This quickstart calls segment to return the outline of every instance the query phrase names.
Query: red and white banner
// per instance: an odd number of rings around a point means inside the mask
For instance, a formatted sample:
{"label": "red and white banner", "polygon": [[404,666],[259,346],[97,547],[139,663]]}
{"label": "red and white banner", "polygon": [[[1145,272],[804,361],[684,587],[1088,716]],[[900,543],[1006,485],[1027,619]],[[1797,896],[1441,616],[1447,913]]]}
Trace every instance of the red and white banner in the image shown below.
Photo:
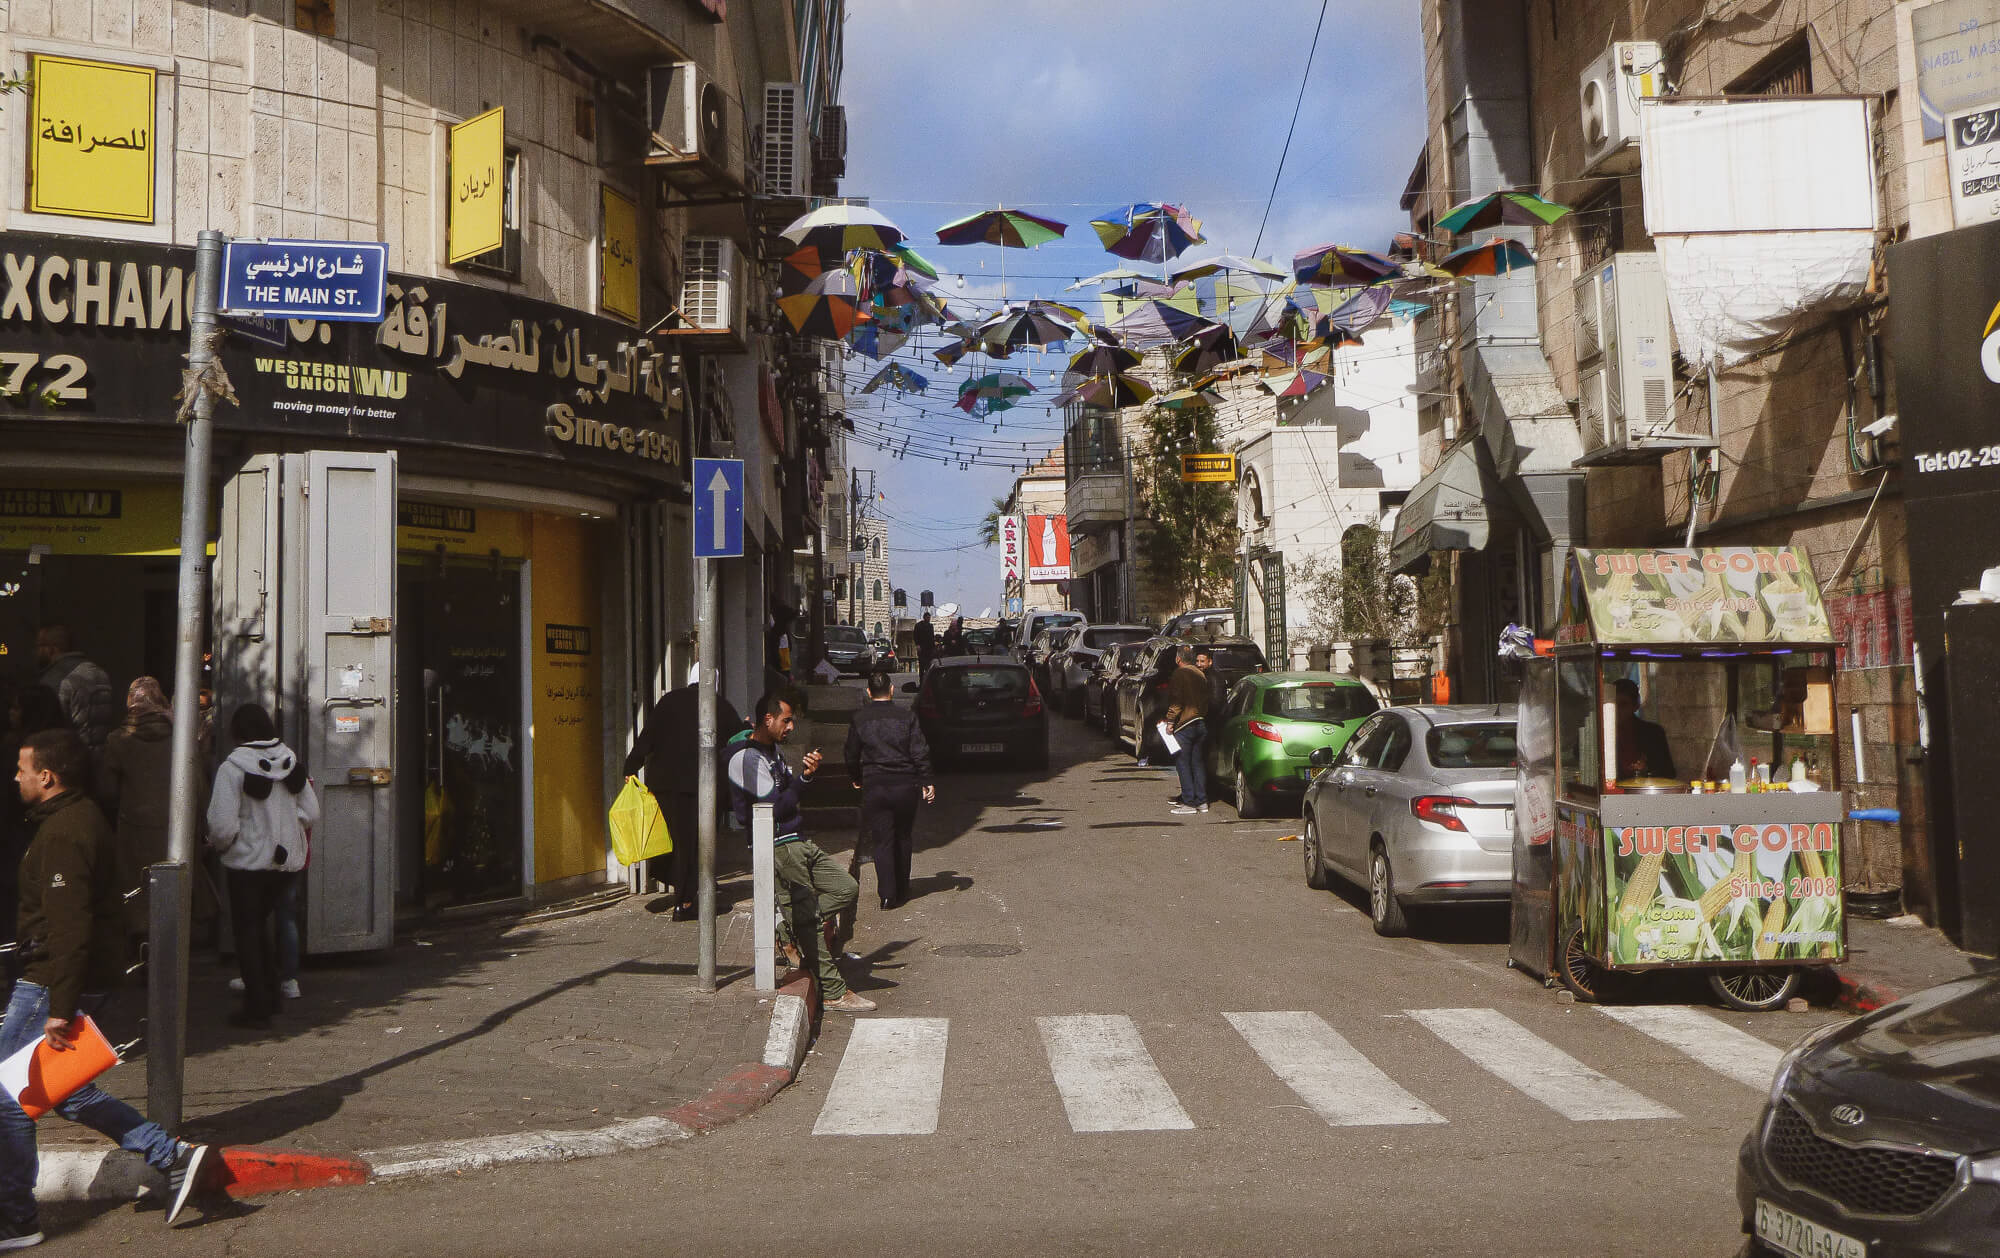
{"label": "red and white banner", "polygon": [[1021,518],[1017,515],[1007,515],[1000,518],[1000,543],[1003,559],[1003,577],[1006,582],[1016,582],[1021,579],[1023,554],[1021,535]]}
{"label": "red and white banner", "polygon": [[1051,582],[1069,579],[1071,572],[1071,550],[1066,515],[1031,515],[1027,517],[1026,530],[1028,579],[1032,582]]}

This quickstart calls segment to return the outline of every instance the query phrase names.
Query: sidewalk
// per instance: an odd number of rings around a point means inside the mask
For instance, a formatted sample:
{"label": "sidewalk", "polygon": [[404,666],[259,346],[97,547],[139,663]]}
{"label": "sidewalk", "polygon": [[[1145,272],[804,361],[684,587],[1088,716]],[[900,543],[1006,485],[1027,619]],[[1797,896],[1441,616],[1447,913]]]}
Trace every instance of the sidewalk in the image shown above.
{"label": "sidewalk", "polygon": [[1930,986],[1992,969],[2000,962],[1959,951],[1944,934],[1912,916],[1881,920],[1851,916],[1847,919],[1848,957],[1836,970],[1841,989],[1837,1003],[1855,1012],[1866,1012]]}

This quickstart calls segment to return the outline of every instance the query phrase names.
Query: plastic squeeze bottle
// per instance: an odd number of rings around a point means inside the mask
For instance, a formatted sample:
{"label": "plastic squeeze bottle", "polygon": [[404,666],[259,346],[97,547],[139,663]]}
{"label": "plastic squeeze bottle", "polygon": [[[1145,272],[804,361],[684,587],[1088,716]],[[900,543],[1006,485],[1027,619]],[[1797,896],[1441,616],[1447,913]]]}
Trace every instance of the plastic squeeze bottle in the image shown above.
{"label": "plastic squeeze bottle", "polygon": [[1739,756],[1731,765],[1728,779],[1730,793],[1745,793],[1747,788],[1747,777],[1744,763]]}
{"label": "plastic squeeze bottle", "polygon": [[1794,789],[1806,783],[1807,779],[1806,767],[1802,758],[1795,754],[1791,762],[1790,771],[1790,780]]}

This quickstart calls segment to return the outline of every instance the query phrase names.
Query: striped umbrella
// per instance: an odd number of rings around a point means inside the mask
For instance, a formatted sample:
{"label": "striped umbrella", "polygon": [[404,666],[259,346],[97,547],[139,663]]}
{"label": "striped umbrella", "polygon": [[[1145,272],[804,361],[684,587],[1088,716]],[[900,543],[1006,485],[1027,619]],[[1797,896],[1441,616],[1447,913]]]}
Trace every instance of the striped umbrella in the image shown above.
{"label": "striped umbrella", "polygon": [[1570,207],[1549,201],[1531,192],[1519,191],[1501,191],[1467,201],[1456,206],[1434,224],[1436,228],[1456,235],[1482,229],[1503,226],[1522,226],[1537,227],[1552,224],[1571,212]]}
{"label": "striped umbrella", "polygon": [[1162,263],[1205,239],[1200,232],[1201,223],[1182,207],[1160,203],[1135,203],[1110,212],[1091,221],[1091,226],[1108,252],[1124,258]]}
{"label": "striped umbrella", "polygon": [[1492,276],[1535,266],[1536,260],[1532,252],[1520,242],[1505,238],[1496,238],[1459,249],[1446,256],[1438,265],[1453,276]]}
{"label": "striped umbrella", "polygon": [[977,213],[941,226],[936,231],[938,243],[948,245],[987,244],[1018,248],[1033,247],[1061,237],[1066,229],[1066,224],[1019,210],[1002,207]]}
{"label": "striped umbrella", "polygon": [[1022,376],[1010,373],[990,373],[969,381],[960,388],[958,400],[955,404],[961,410],[975,416],[985,416],[1012,408],[1020,398],[1035,391],[1035,387]]}
{"label": "striped umbrella", "polygon": [[1368,285],[1397,274],[1400,268],[1394,261],[1371,252],[1349,246],[1329,243],[1315,246],[1293,256],[1293,273],[1298,282],[1331,286]]}
{"label": "striped umbrella", "polygon": [[1207,323],[1200,315],[1153,299],[1132,307],[1110,325],[1126,344],[1137,350],[1175,343],[1185,339]]}
{"label": "striped umbrella", "polygon": [[1098,409],[1118,409],[1142,404],[1155,396],[1155,391],[1149,383],[1137,377],[1122,373],[1108,373],[1089,377],[1057,396],[1051,402],[1051,406],[1065,406],[1074,400]]}
{"label": "striped umbrella", "polygon": [[868,207],[849,205],[829,205],[810,212],[792,223],[780,233],[783,239],[797,247],[812,246],[823,258],[836,259],[855,249],[888,250],[904,240],[904,232],[886,217]]}

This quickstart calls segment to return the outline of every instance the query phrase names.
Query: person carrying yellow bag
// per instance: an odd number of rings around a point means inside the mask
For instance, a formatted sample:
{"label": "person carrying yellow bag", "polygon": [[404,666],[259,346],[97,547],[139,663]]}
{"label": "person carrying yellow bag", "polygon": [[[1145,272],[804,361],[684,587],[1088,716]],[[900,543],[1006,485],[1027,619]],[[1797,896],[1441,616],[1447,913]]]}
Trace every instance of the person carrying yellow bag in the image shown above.
{"label": "person carrying yellow bag", "polygon": [[653,794],[637,776],[627,776],[624,786],[612,804],[608,818],[614,854],[623,865],[633,866],[648,858],[666,855],[673,850],[673,840],[662,812]]}

